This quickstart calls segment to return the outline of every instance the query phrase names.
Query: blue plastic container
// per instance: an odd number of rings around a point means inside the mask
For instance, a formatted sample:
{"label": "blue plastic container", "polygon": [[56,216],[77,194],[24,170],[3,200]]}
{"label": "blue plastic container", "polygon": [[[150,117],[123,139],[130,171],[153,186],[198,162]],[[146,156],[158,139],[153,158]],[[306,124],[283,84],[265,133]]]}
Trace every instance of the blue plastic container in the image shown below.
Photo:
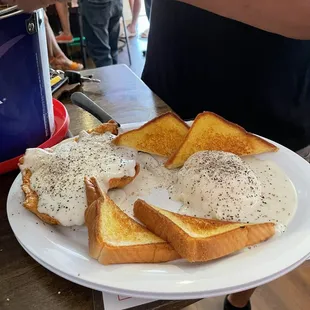
{"label": "blue plastic container", "polygon": [[43,10],[39,10],[30,14],[23,13],[8,17],[4,16],[0,16],[0,162],[17,156],[24,153],[26,148],[35,147],[41,144],[50,137],[54,129],[54,123],[50,82],[49,69],[45,31]]}

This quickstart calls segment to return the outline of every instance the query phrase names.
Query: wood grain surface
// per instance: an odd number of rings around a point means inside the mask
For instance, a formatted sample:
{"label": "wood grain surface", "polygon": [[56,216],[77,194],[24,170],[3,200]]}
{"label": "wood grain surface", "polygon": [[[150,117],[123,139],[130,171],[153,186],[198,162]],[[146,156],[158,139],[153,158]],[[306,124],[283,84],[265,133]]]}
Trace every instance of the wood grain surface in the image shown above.
{"label": "wood grain surface", "polygon": [[[122,124],[134,122],[147,121],[171,109],[159,98],[125,65],[118,65],[92,70],[86,70],[82,72],[86,75],[93,74],[94,78],[102,80],[100,84],[92,83],[86,83],[79,89],[100,106],[119,123]],[[80,108],[73,105],[68,97],[62,101],[66,104],[71,120],[70,129],[73,134],[77,134],[82,129],[89,129],[98,125],[100,122],[91,115]]]}

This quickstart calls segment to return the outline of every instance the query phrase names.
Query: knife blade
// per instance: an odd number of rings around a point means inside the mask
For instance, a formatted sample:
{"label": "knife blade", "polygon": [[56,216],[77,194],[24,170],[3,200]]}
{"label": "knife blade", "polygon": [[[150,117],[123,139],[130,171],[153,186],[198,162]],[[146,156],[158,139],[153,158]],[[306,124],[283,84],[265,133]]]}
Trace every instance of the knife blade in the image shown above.
{"label": "knife blade", "polygon": [[[80,92],[76,92],[71,95],[71,101],[74,105],[78,106],[91,114],[103,123],[105,123],[111,120],[115,120],[97,104],[84,94]],[[120,125],[117,121],[117,123],[120,128]]]}

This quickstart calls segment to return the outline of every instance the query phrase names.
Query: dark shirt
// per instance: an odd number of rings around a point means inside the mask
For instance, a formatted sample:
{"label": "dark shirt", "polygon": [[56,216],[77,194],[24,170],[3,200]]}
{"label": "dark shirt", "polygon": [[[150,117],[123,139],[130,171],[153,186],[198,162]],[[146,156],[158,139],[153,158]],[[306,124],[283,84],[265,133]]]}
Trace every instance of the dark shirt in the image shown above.
{"label": "dark shirt", "polygon": [[245,24],[219,16],[198,8],[175,1],[153,0],[151,23],[145,69],[142,77],[148,86],[184,119],[194,118],[198,113],[207,110],[212,111],[246,128],[247,130],[274,140],[294,150],[298,150],[310,144],[310,41],[296,40],[263,31]]}

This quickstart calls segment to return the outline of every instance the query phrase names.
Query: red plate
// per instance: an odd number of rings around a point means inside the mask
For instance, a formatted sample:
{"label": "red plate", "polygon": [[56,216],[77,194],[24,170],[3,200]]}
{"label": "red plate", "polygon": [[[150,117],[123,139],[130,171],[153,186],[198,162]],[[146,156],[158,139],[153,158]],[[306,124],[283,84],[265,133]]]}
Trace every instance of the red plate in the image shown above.
{"label": "red plate", "polygon": [[[55,130],[53,135],[46,141],[38,147],[41,148],[48,148],[53,146],[62,141],[66,135],[68,131],[69,127],[69,116],[67,111],[65,107],[62,103],[55,99],[53,99],[53,105],[55,125]],[[0,163],[0,174],[3,174],[7,172],[12,171],[18,168],[18,164],[19,160],[24,154],[16,157],[5,161]]]}

